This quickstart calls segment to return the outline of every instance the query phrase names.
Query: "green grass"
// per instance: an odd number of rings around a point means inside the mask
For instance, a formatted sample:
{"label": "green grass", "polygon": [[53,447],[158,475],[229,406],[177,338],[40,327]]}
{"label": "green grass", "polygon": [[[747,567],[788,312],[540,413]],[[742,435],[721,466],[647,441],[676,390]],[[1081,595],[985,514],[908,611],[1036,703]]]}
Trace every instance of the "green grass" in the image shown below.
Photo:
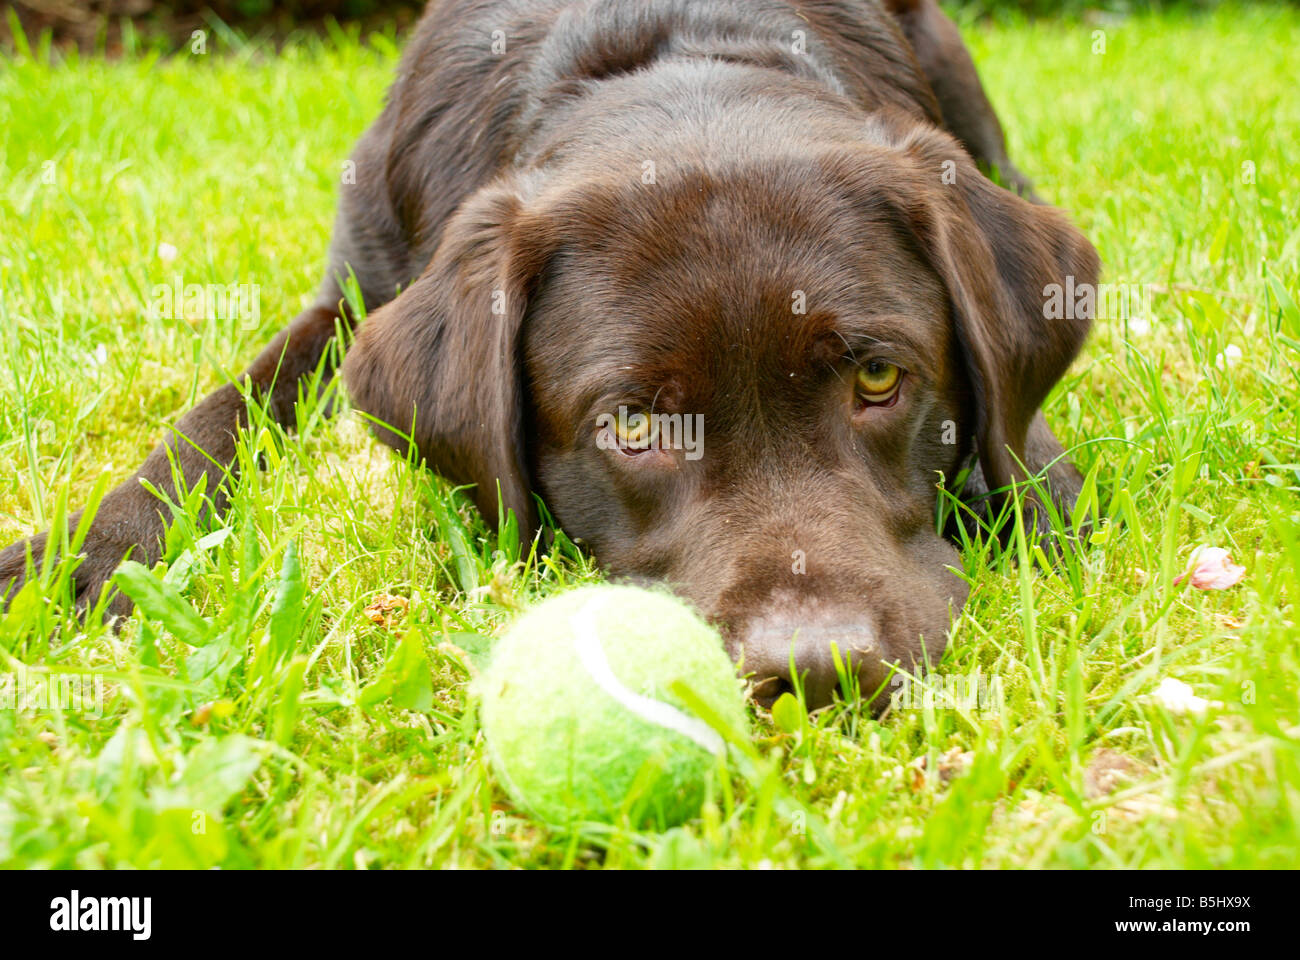
{"label": "green grass", "polygon": [[[489,768],[467,689],[477,653],[519,605],[599,574],[564,540],[548,555],[498,539],[445,483],[389,454],[347,410],[332,423],[311,403],[296,434],[254,429],[243,446],[269,469],[242,471],[224,524],[200,524],[196,502],[177,510],[164,582],[135,569],[135,589],[185,600],[120,632],[78,623],[37,593],[0,618],[0,675],[74,676],[104,685],[103,711],[0,709],[0,866],[458,866],[1294,866],[1300,846],[1300,671],[1295,604],[1300,582],[1300,310],[1300,217],[1296,196],[1300,103],[1286,51],[1300,47],[1300,13],[1232,8],[1203,18],[1151,17],[1106,26],[1106,53],[1092,54],[1094,26],[1045,23],[971,28],[966,35],[1008,129],[1012,155],[1098,244],[1110,279],[1159,285],[1149,331],[1103,321],[1046,409],[1095,487],[1092,540],[1054,569],[976,544],[961,559],[973,586],[938,674],[991,677],[997,702],[982,709],[897,709],[877,721],[852,701],[812,715],[757,713],[751,749],[694,822],[660,835],[620,827],[554,832],[513,811]],[[248,49],[162,59],[142,50],[117,62],[20,54],[0,66],[0,544],[28,535],[131,471],[166,423],[246,361],[313,293],[323,262],[343,159],[380,106],[396,53],[338,37],[289,47],[279,58]],[[180,273],[188,283],[258,283],[259,322],[154,319],[149,290]],[[1224,545],[1248,570],[1244,583],[1221,593],[1172,586],[1193,546]],[[1183,680],[1214,705],[1204,715],[1171,713],[1148,696],[1166,677]],[[364,613],[383,594],[405,601],[379,625]],[[1230,344],[1243,353],[1236,364],[1215,364]],[[172,264],[157,255],[163,242],[180,251]]]}

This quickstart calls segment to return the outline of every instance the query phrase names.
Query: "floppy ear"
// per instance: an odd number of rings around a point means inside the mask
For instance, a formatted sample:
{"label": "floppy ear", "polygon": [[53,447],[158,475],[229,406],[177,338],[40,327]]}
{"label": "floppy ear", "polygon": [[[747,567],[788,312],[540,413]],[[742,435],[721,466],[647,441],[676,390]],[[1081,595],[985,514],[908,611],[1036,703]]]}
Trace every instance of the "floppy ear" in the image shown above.
{"label": "floppy ear", "polygon": [[1074,292],[1096,289],[1100,265],[1096,250],[1059,211],[1029,203],[984,179],[971,163],[962,192],[965,199],[947,219],[940,218],[936,236],[938,263],[954,301],[955,320],[977,402],[977,441],[983,475],[991,490],[1025,479],[1023,464],[1033,473],[1045,466],[1027,457],[1027,438],[1041,403],[1078,354],[1092,323],[1094,296],[1075,302]]}
{"label": "floppy ear", "polygon": [[474,194],[453,216],[429,265],[413,284],[367,319],[345,360],[342,372],[355,405],[387,426],[376,426],[378,438],[405,454],[407,432],[431,467],[455,483],[475,484],[475,501],[489,523],[496,524],[498,508],[514,510],[522,531],[535,531],[537,523],[528,475],[524,431],[524,387],[519,354],[520,332],[528,297],[545,260],[534,231],[520,229],[522,199],[515,183],[496,183]]}
{"label": "floppy ear", "polygon": [[[1100,264],[1096,250],[1059,210],[1030,203],[988,181],[953,138],[937,131],[917,130],[914,124],[892,143],[919,163],[924,185],[905,204],[914,233],[949,291],[956,326],[976,404],[976,446],[986,488],[995,491],[1038,472],[1063,452],[1038,412],[1040,405],[1077,355],[1090,328]],[[1071,504],[1077,492],[1078,472],[1063,458],[1047,471],[1055,500]],[[1075,300],[1075,294],[1091,290],[1091,295]]]}

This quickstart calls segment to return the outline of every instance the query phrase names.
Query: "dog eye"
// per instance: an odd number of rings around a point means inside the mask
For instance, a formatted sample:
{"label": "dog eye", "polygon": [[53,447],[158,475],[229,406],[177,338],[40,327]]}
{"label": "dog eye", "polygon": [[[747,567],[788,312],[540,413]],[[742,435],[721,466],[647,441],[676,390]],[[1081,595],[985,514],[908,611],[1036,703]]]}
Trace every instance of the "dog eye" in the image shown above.
{"label": "dog eye", "polygon": [[644,412],[638,412],[614,418],[614,431],[621,446],[633,450],[645,450],[653,446],[658,434],[657,424],[652,416]]}
{"label": "dog eye", "polygon": [[880,404],[888,402],[896,395],[903,371],[896,364],[880,359],[873,359],[858,367],[856,379],[858,396],[861,401],[870,404]]}

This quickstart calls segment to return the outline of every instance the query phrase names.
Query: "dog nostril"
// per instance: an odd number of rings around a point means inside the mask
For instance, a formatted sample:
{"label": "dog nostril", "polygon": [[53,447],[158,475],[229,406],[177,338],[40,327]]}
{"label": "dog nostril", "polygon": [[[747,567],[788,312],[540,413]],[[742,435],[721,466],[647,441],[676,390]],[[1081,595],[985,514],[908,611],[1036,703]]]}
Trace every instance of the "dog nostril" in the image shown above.
{"label": "dog nostril", "polygon": [[794,691],[796,684],[791,669],[792,658],[806,705],[811,711],[830,705],[841,690],[836,651],[840,663],[851,663],[858,679],[868,684],[877,673],[881,660],[873,626],[863,616],[841,618],[826,617],[819,622],[801,623],[782,617],[753,624],[743,635],[743,666],[752,678],[751,697],[757,703],[769,709],[782,694]]}
{"label": "dog nostril", "polygon": [[769,711],[779,697],[786,693],[793,693],[793,686],[786,678],[773,676],[751,682],[750,697],[758,704]]}

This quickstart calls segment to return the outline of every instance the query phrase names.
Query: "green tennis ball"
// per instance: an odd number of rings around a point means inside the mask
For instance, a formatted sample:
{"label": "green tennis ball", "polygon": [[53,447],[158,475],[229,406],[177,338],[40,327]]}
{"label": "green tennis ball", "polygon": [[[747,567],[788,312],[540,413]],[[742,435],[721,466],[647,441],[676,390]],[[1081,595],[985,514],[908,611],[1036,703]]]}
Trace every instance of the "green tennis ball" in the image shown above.
{"label": "green tennis ball", "polygon": [[671,827],[699,813],[707,783],[725,750],[723,738],[672,689],[683,683],[727,730],[746,731],[748,723],[740,682],[717,633],[685,604],[665,593],[624,586],[603,585],[582,588],[551,598],[523,614],[495,646],[490,663],[477,682],[483,728],[495,772],[515,802],[538,818],[560,826],[578,820],[614,821],[624,812],[639,826]]}

